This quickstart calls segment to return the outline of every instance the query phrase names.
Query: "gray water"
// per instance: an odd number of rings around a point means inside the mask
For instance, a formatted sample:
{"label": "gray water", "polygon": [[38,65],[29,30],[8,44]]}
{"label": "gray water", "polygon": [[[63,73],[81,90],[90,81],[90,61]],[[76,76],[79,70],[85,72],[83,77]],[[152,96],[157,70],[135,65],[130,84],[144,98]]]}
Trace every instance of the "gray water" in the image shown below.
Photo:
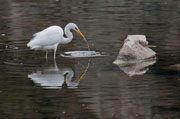
{"label": "gray water", "polygon": [[[164,67],[180,63],[180,1],[174,0],[149,0],[149,2],[144,0],[51,0],[1,0],[0,3],[0,68],[0,119],[180,119],[180,74],[179,70],[172,70]],[[81,37],[74,33],[74,40],[70,43],[66,45],[60,45],[58,48],[56,61],[53,60],[53,53],[51,52],[48,60],[44,60],[45,52],[41,51],[35,51],[29,50],[26,46],[33,34],[51,25],[57,25],[63,27],[70,22],[76,23],[81,31],[87,39],[92,51],[103,52],[109,55],[104,57],[84,58],[67,58],[59,56],[64,52],[71,51],[82,51],[87,50],[87,46]],[[130,34],[145,34],[150,44],[156,46],[151,48],[157,53],[157,60],[155,64],[150,66],[147,72],[142,75],[130,77],[117,66],[112,63],[116,58],[124,40]]]}

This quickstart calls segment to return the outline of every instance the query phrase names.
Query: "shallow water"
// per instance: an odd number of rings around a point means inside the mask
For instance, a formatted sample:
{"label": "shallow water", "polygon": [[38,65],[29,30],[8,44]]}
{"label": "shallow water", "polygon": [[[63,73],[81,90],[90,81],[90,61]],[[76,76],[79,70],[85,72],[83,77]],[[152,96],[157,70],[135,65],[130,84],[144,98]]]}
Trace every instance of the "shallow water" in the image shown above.
{"label": "shallow water", "polygon": [[[23,0],[5,1],[0,1],[0,71],[0,119],[85,119],[129,119],[133,118],[142,119],[180,119],[180,74],[179,70],[172,70],[163,67],[180,63],[180,29],[179,8],[180,2],[176,0],[153,0],[149,2],[142,0],[99,0],[95,1],[81,0],[77,1],[63,0],[49,0],[45,1],[29,0],[27,1]],[[56,62],[53,59],[53,53],[51,53],[47,61],[44,58],[46,52],[38,51],[31,51],[26,46],[27,42],[31,39],[33,34],[51,25],[59,25],[63,27],[70,22],[76,23],[81,31],[87,39],[91,50],[102,53],[105,52],[108,56],[89,58],[67,58],[59,56],[64,52],[71,51],[87,51],[87,46],[81,37],[74,33],[74,39],[70,44],[58,46]],[[157,60],[155,64],[149,67],[148,71],[142,75],[130,77],[117,66],[112,63],[114,61],[124,40],[130,34],[146,34],[149,45],[153,45],[152,49],[157,52]],[[32,75],[39,76],[33,78]],[[49,82],[48,77],[51,77]]]}

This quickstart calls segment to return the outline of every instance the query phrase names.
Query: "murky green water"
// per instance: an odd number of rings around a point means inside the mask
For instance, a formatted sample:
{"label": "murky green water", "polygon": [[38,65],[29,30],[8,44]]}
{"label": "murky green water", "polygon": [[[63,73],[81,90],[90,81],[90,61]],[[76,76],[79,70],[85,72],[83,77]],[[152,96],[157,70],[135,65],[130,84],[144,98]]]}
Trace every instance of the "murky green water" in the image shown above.
{"label": "murky green water", "polygon": [[[165,68],[166,66],[180,63],[180,19],[179,15],[180,11],[180,2],[176,0],[152,0],[148,2],[141,0],[81,0],[77,1],[67,0],[39,0],[2,0],[0,3],[0,68],[0,119],[94,119],[172,119],[180,119],[180,72],[177,70],[172,70]],[[109,55],[104,57],[84,58],[69,58],[61,57],[60,54],[68,51],[87,50],[87,45],[79,36],[74,33],[74,40],[70,44],[58,46],[57,57],[56,61],[53,61],[53,53],[51,53],[47,62],[44,58],[45,52],[39,51],[31,51],[26,46],[27,42],[31,39],[33,34],[51,25],[59,25],[63,27],[70,22],[76,23],[89,42],[91,51],[103,52]],[[157,61],[154,65],[150,66],[148,71],[143,75],[130,77],[112,63],[115,59],[124,40],[130,34],[144,34],[151,45],[158,46],[151,49],[157,52]]]}

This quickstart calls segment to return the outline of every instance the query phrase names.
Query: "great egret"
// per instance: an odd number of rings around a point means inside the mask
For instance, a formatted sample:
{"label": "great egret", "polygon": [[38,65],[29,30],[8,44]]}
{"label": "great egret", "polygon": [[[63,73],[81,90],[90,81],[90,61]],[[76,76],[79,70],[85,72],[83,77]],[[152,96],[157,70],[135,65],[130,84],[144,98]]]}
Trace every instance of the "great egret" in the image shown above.
{"label": "great egret", "polygon": [[[56,58],[56,52],[58,44],[66,44],[72,41],[73,37],[73,33],[72,35],[71,30],[73,30],[77,32],[85,41],[86,39],[82,33],[80,31],[76,24],[72,23],[70,23],[65,26],[65,28],[63,33],[63,29],[61,27],[57,26],[51,26],[39,32],[34,34],[33,36],[34,38],[26,45],[32,49],[43,50],[47,51],[46,52],[46,54],[45,58],[49,57],[48,56],[48,50],[49,50],[53,49],[54,51],[54,58]],[[62,36],[64,35],[64,32],[65,32],[66,37]]]}

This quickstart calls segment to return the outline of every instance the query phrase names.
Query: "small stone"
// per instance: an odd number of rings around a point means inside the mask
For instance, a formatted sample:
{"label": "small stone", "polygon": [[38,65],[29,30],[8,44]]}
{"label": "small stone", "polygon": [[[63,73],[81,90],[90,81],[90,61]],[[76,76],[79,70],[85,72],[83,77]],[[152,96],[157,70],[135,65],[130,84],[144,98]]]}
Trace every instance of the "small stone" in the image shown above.
{"label": "small stone", "polygon": [[18,47],[14,47],[13,49],[18,50],[19,48]]}
{"label": "small stone", "polygon": [[1,36],[6,36],[6,34],[1,34]]}

